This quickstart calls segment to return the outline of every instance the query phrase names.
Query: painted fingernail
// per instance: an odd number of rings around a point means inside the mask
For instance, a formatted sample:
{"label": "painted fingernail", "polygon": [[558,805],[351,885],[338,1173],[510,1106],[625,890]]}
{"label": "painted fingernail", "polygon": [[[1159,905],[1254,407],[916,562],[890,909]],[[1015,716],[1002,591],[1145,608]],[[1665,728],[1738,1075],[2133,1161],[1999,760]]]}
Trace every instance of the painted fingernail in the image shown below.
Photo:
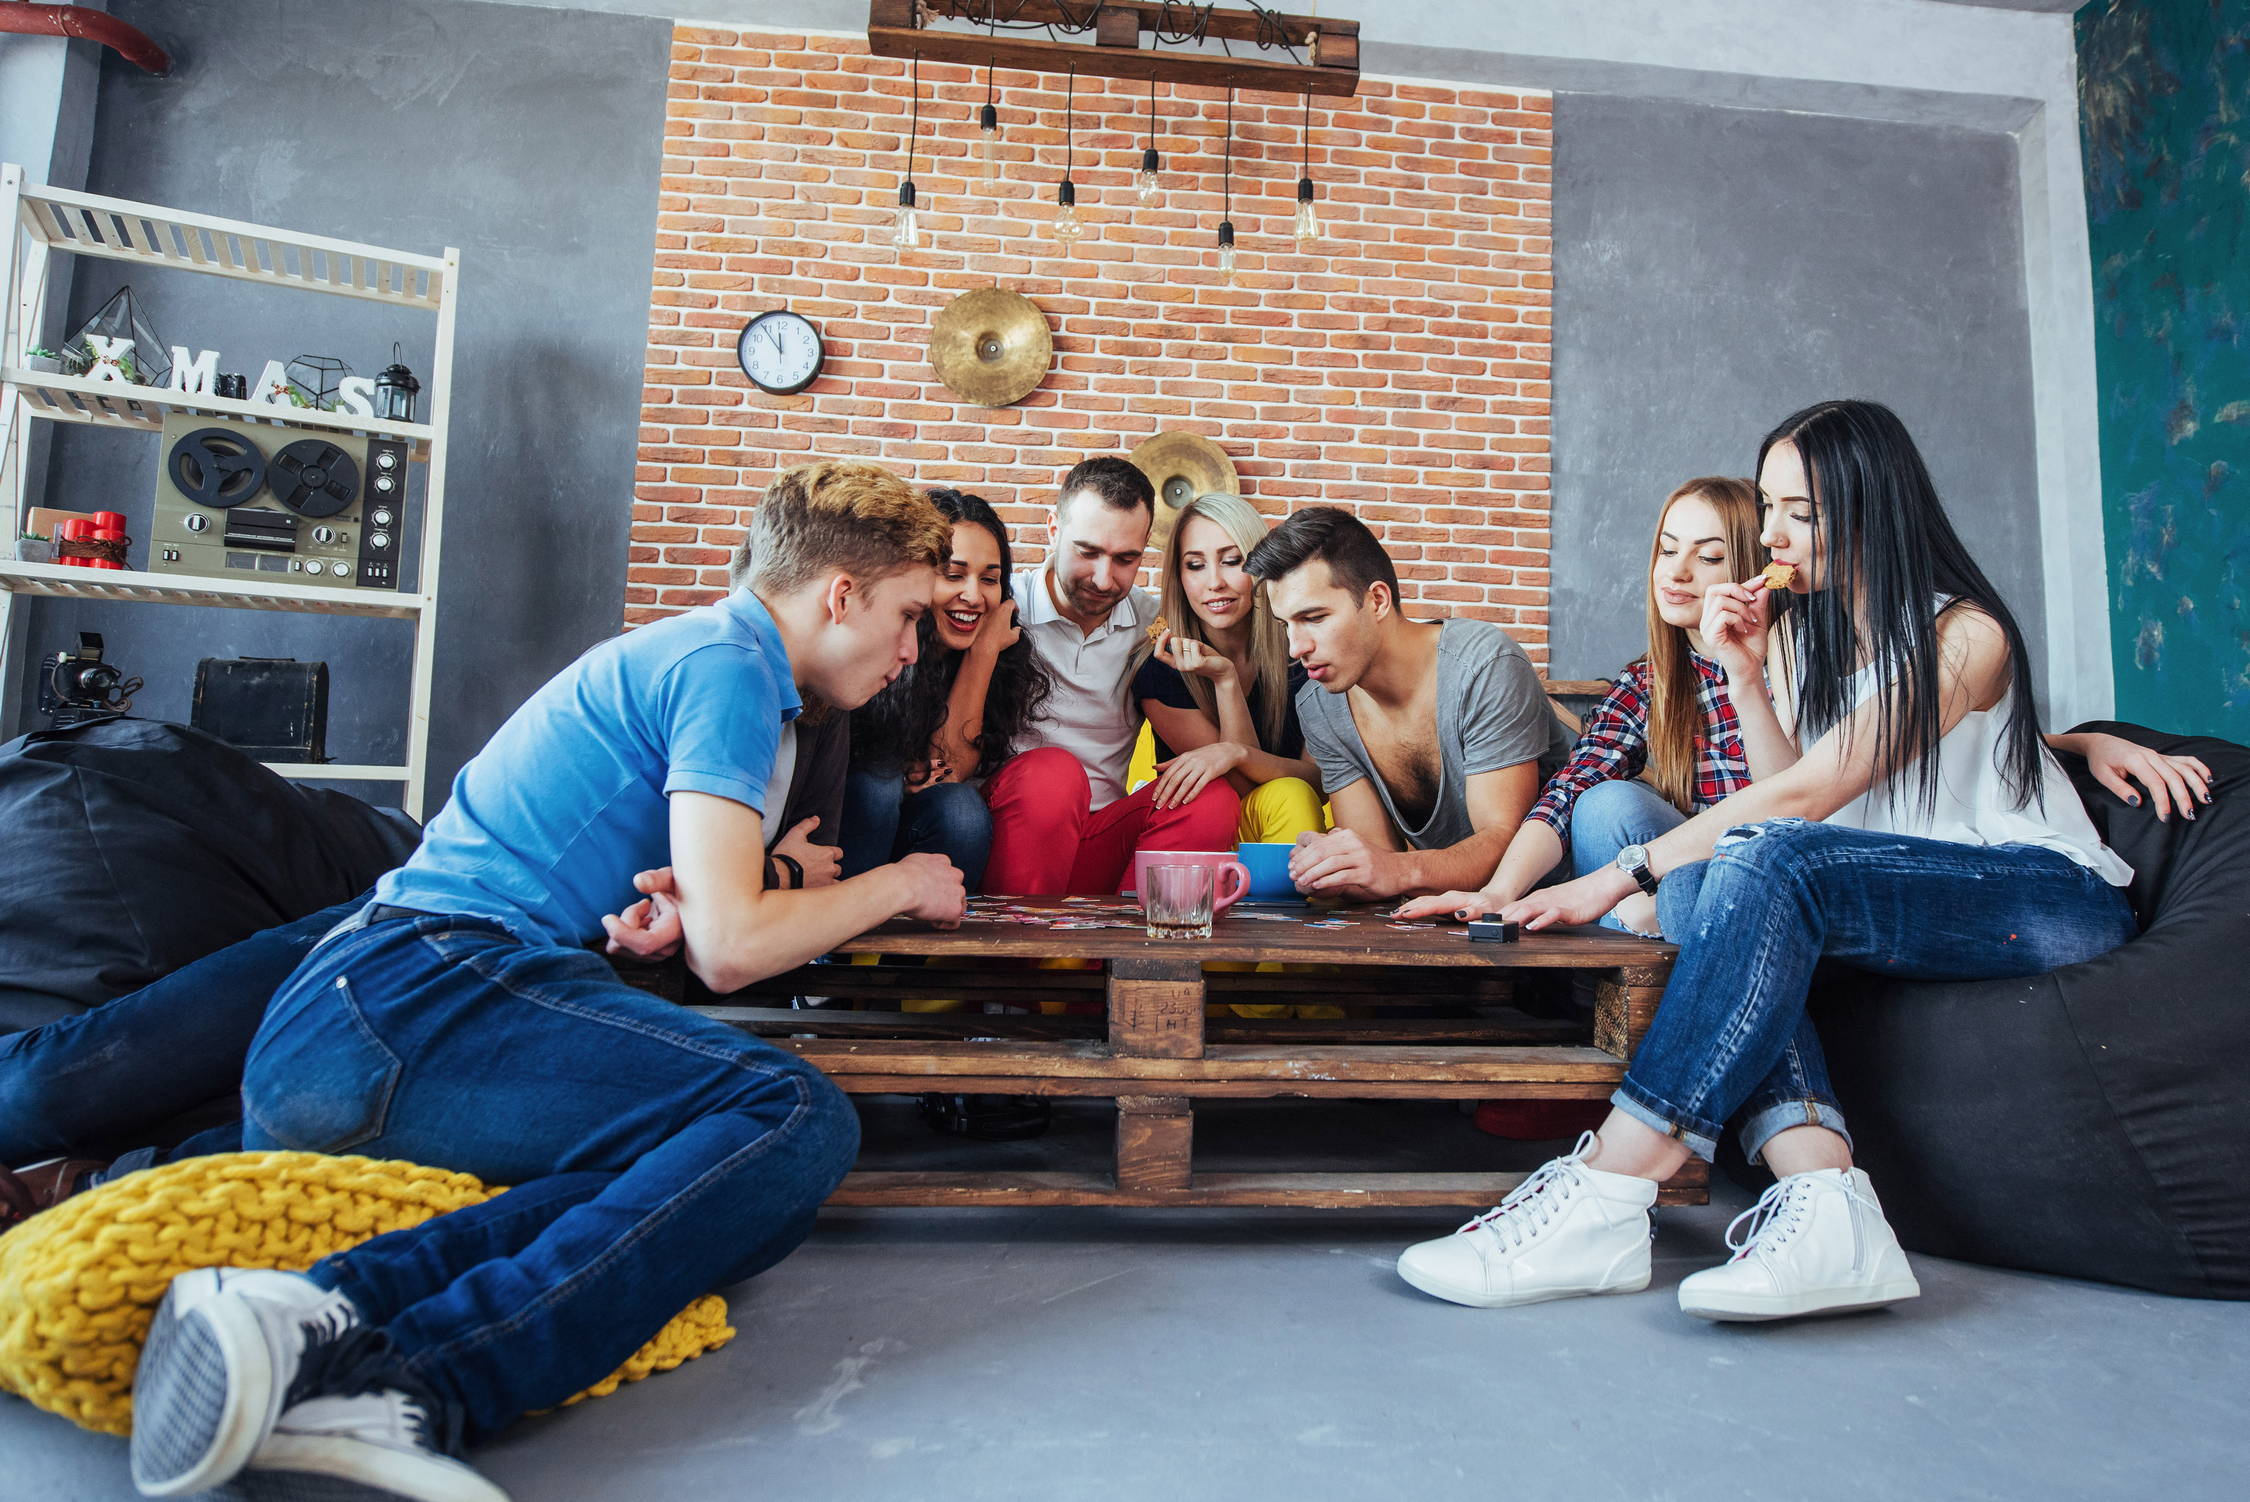
{"label": "painted fingernail", "polygon": [[2141,801],[2138,796],[2129,795],[2126,800],[2130,806],[2138,807]]}

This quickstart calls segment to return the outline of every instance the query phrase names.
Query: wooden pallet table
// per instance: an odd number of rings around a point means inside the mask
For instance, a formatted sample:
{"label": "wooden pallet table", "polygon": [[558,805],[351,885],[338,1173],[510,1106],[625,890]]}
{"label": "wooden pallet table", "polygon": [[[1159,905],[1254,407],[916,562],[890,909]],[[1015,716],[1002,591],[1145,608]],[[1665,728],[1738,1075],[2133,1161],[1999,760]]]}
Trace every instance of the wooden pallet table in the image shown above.
{"label": "wooden pallet table", "polygon": [[[1059,931],[975,918],[950,933],[889,923],[844,947],[890,959],[923,957],[925,966],[808,965],[702,1009],[804,1056],[852,1094],[978,1093],[1112,1099],[1117,1111],[1114,1172],[853,1172],[830,1204],[906,1206],[1281,1206],[1315,1208],[1491,1205],[1523,1178],[1506,1173],[1199,1173],[1193,1163],[1195,1102],[1217,1098],[1605,1100],[1654,1014],[1675,949],[1595,927],[1531,935],[1513,944],[1470,942],[1458,925],[1393,928],[1374,910],[1343,910],[1352,926],[1327,929],[1223,914],[1208,941],[1150,941],[1138,927]],[[1511,974],[1559,968],[1593,973],[1597,995],[1591,1027],[1514,1013],[1501,1006]],[[949,1014],[786,1007],[796,993],[890,1007],[914,995],[981,1003],[1106,1002],[1106,1016]],[[1350,1003],[1356,1017],[1258,1020],[1205,1015],[1212,1000]],[[1707,1166],[1694,1161],[1661,1191],[1660,1203],[1703,1203]],[[1427,1013],[1439,1001],[1476,1004],[1475,1017],[1382,1016],[1383,1009]],[[1322,967],[1281,974],[1205,969],[1224,962]],[[1029,962],[1064,958],[1101,969],[1034,968]]]}

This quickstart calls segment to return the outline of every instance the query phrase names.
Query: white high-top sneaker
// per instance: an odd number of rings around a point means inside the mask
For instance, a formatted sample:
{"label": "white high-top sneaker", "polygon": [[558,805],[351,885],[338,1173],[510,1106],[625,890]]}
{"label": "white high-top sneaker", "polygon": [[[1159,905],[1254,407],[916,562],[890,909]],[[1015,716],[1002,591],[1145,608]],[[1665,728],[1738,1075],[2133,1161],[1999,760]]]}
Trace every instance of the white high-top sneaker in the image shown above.
{"label": "white high-top sneaker", "polygon": [[[1752,1208],[1729,1224],[1726,1240],[1736,1253],[1726,1264],[1691,1275],[1679,1285],[1680,1307],[1688,1314],[1712,1320],[1755,1321],[1874,1308],[1919,1296],[1920,1289],[1864,1171],[1854,1168],[1801,1173],[1778,1179]],[[1736,1241],[1735,1230],[1748,1222],[1745,1240]]]}
{"label": "white high-top sneaker", "polygon": [[1546,1163],[1493,1209],[1448,1236],[1411,1246],[1399,1257],[1398,1272],[1411,1285],[1437,1297],[1472,1307],[1503,1307],[1583,1295],[1632,1292],[1646,1288],[1651,1276],[1651,1207],[1658,1191],[1654,1181],[1592,1169],[1582,1161],[1596,1141],[1592,1132],[1582,1134],[1572,1154]]}
{"label": "white high-top sneaker", "polygon": [[134,1483],[147,1496],[175,1496],[206,1490],[225,1481],[247,1462],[279,1417],[287,1390],[310,1341],[334,1338],[359,1324],[358,1311],[346,1295],[324,1289],[301,1274],[212,1266],[176,1276],[154,1316],[135,1377],[130,1460]]}
{"label": "white high-top sneaker", "polygon": [[350,1394],[315,1396],[287,1407],[246,1468],[216,1495],[228,1502],[477,1502],[509,1502],[506,1492],[443,1450],[443,1436],[433,1432],[429,1403],[391,1388]]}

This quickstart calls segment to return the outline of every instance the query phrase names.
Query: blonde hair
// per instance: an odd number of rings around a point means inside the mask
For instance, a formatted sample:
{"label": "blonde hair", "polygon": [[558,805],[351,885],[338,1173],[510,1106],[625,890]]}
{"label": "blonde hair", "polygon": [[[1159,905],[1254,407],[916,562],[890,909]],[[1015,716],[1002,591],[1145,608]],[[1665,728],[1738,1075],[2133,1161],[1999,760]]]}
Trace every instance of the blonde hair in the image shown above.
{"label": "blonde hair", "polygon": [[[1180,553],[1189,520],[1200,516],[1213,521],[1246,556],[1267,536],[1268,523],[1242,496],[1228,493],[1205,493],[1180,508],[1166,543],[1160,583],[1160,614],[1174,633],[1211,646],[1205,623],[1187,602],[1180,576]],[[1248,661],[1257,682],[1266,685],[1265,711],[1256,725],[1263,750],[1279,744],[1289,711],[1288,658],[1285,629],[1268,607],[1264,582],[1252,580]],[[1197,674],[1182,674],[1192,699],[1217,725],[1216,699],[1209,680]],[[1153,654],[1153,642],[1140,650],[1140,661]],[[1244,684],[1246,699],[1253,684]]]}
{"label": "blonde hair", "polygon": [[938,567],[950,545],[952,525],[929,500],[888,469],[860,461],[829,460],[783,471],[768,487],[728,568],[731,587],[747,585],[762,593],[785,594],[825,574],[843,571],[868,582],[914,566]]}
{"label": "blonde hair", "polygon": [[1658,611],[1654,572],[1670,507],[1680,499],[1698,495],[1717,511],[1731,575],[1738,583],[1756,576],[1764,565],[1756,485],[1746,478],[1703,477],[1687,481],[1665,498],[1654,532],[1646,578],[1648,649],[1643,659],[1649,666],[1646,779],[1681,812],[1694,813],[1697,737],[1702,728],[1698,675],[1689,656],[1688,630],[1668,624]]}

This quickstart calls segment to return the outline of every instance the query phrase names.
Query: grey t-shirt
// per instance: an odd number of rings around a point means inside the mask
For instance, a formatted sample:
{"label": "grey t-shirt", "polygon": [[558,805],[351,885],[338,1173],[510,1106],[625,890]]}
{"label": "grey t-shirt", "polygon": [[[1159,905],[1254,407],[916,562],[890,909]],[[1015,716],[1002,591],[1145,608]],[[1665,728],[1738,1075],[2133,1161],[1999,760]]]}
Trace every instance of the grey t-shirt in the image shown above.
{"label": "grey t-shirt", "polygon": [[1505,630],[1487,621],[1448,618],[1442,622],[1437,667],[1437,740],[1441,761],[1439,786],[1427,819],[1419,829],[1407,824],[1365,747],[1351,713],[1348,693],[1332,694],[1314,681],[1302,685],[1296,701],[1308,753],[1320,768],[1328,795],[1364,778],[1372,781],[1392,822],[1410,847],[1435,850],[1459,843],[1474,834],[1466,802],[1468,777],[1528,761],[1538,761],[1541,784],[1567,760],[1573,739],[1555,715],[1528,656]]}

